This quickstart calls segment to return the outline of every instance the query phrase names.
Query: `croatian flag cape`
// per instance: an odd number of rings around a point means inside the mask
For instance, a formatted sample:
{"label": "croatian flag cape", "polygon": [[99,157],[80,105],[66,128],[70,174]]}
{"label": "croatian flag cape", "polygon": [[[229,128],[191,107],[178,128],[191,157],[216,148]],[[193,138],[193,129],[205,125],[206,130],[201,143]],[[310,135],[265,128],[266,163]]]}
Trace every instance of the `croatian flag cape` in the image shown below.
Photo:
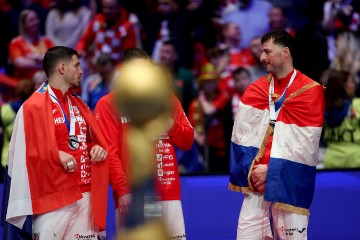
{"label": "croatian flag cape", "polygon": [[[309,208],[313,199],[319,143],[323,122],[324,108],[323,87],[297,70],[296,77],[288,89],[278,115],[275,126],[268,170],[264,197],[265,201],[273,203],[273,207],[283,209],[290,212],[305,215],[310,215]],[[272,133],[272,129],[269,123],[270,119],[269,104],[269,89],[272,75],[262,77],[248,87],[241,100],[234,124],[232,135],[231,149],[230,180],[229,189],[245,193],[254,192],[250,180],[250,176],[254,163],[260,160],[263,154],[269,137]]]}
{"label": "croatian flag cape", "polygon": [[[54,123],[51,105],[51,100],[47,91],[47,85],[45,82],[23,105],[19,110],[16,117],[10,145],[5,178],[2,212],[2,222],[4,230],[4,239],[31,239],[32,215],[46,213],[68,205],[82,198],[82,194],[74,174],[67,173],[62,167],[57,146]],[[92,203],[94,222],[101,230],[105,229],[106,219],[108,172],[108,163],[106,159],[105,161],[91,165],[92,179],[91,183]],[[106,143],[91,112],[79,96],[73,94],[70,99],[78,108],[91,130],[93,142],[107,149]]]}

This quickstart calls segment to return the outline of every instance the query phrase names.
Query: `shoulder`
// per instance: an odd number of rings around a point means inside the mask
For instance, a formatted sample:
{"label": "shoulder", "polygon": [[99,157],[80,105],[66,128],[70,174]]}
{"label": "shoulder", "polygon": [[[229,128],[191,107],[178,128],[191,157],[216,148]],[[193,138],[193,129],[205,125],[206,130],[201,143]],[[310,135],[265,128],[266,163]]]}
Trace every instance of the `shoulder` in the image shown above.
{"label": "shoulder", "polygon": [[294,86],[295,92],[299,92],[297,91],[304,92],[312,93],[316,92],[319,94],[323,94],[323,86],[318,83],[304,74],[297,70],[298,72],[296,79],[298,81],[294,81]]}
{"label": "shoulder", "polygon": [[96,111],[98,111],[102,109],[115,109],[114,102],[114,93],[110,93],[100,98],[96,105],[95,110]]}
{"label": "shoulder", "polygon": [[24,42],[24,38],[22,36],[18,36],[16,37],[11,40],[10,45],[14,45],[23,44]]}

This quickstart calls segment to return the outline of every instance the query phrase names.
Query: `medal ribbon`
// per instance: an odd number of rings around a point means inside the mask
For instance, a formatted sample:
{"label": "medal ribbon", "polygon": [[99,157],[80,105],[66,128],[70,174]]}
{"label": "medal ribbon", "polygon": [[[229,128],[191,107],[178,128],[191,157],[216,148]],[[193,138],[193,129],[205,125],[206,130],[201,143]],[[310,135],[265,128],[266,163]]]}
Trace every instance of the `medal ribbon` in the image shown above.
{"label": "medal ribbon", "polygon": [[291,85],[295,78],[297,72],[294,68],[294,71],[284,91],[279,99],[275,103],[272,97],[274,93],[274,81],[273,77],[272,77],[269,89],[269,99],[270,117],[270,122],[275,123],[279,113],[279,111],[282,105],[285,98],[286,93],[290,85]]}
{"label": "medal ribbon", "polygon": [[69,137],[74,136],[75,136],[75,126],[76,120],[73,109],[72,104],[69,97],[67,97],[68,99],[68,103],[70,115],[70,122],[62,107],[56,96],[53,91],[49,85],[47,85],[48,91],[52,101],[60,106],[63,116],[65,120],[66,125],[69,132]]}

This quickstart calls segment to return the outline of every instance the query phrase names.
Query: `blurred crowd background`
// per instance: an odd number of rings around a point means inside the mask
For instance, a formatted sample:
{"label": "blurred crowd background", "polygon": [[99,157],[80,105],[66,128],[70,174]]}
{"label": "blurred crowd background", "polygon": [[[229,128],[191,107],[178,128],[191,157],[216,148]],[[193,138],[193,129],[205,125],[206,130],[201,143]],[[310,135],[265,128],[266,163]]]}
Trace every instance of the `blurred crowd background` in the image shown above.
{"label": "blurred crowd background", "polygon": [[318,168],[360,168],[360,104],[359,97],[360,49],[360,1],[356,0],[202,0],[0,0],[0,117],[0,133],[1,167],[5,167],[8,148],[16,112],[21,105],[46,78],[42,68],[42,59],[48,48],[58,45],[74,48],[79,52],[84,72],[79,93],[92,110],[100,98],[111,91],[113,82],[117,75],[117,66],[121,65],[121,54],[126,48],[135,47],[144,48],[154,61],[164,64],[172,74],[175,93],[181,102],[184,110],[195,130],[195,140],[191,151],[176,151],[181,173],[226,173],[229,169],[230,142],[233,122],[241,96],[249,84],[267,74],[260,60],[262,35],[271,29],[284,29],[295,37],[297,44],[294,63],[296,68],[314,80],[324,85],[326,112]]}

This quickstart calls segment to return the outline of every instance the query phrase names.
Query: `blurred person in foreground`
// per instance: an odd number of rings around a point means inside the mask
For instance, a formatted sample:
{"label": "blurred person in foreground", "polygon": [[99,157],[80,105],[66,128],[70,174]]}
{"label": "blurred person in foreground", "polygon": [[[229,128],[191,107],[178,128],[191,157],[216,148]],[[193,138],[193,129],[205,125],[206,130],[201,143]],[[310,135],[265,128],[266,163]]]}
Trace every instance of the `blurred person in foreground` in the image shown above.
{"label": "blurred person in foreground", "polygon": [[359,124],[360,116],[360,99],[355,97],[355,84],[352,76],[348,72],[342,71],[330,70],[325,93],[325,107],[326,107],[323,139],[326,145],[326,149],[324,162],[325,168],[360,168],[360,147],[359,143],[360,139],[360,128]]}
{"label": "blurred person in foreground", "polygon": [[18,111],[10,144],[3,198],[2,222],[4,226],[4,239],[19,239],[21,234],[34,239],[69,239],[77,236],[89,239],[96,239],[100,236],[99,232],[105,230],[106,218],[108,174],[106,143],[102,134],[91,112],[81,98],[72,92],[71,88],[79,87],[82,72],[76,51],[66,47],[59,46],[50,49],[46,52],[43,62],[43,68],[48,78],[48,82],[44,83],[22,106]]}
{"label": "blurred person in foreground", "polygon": [[321,134],[324,116],[324,103],[322,86],[312,80],[293,67],[293,57],[295,45],[295,40],[290,34],[282,30],[275,30],[264,35],[261,40],[263,48],[261,59],[269,75],[259,79],[248,87],[241,99],[238,112],[236,116],[232,134],[230,182],[229,189],[241,192],[245,194],[239,218],[237,233],[237,239],[292,239],[307,239],[309,210],[313,198],[319,147],[319,139]]}
{"label": "blurred person in foreground", "polygon": [[[156,187],[160,196],[162,211],[162,216],[172,239],[186,239],[185,228],[182,209],[180,191],[180,182],[177,161],[174,146],[182,150],[189,150],[193,141],[193,129],[188,121],[179,101],[173,93],[171,101],[173,106],[173,118],[169,122],[170,126],[168,132],[164,134],[154,141],[156,156],[154,160],[156,164],[157,173],[155,181]],[[129,158],[127,151],[126,141],[127,131],[131,119],[122,115],[115,105],[114,98],[114,93],[110,92],[109,94],[101,98],[97,104],[94,113],[100,128],[107,137],[107,142],[109,146],[109,154],[108,158],[109,162],[110,180],[113,190],[116,207],[116,224],[118,233],[124,225],[124,221],[129,211],[130,206],[132,202],[130,185],[129,184]],[[137,48],[131,48],[124,51],[122,58],[122,66],[134,61],[141,61],[150,62],[150,57],[144,50]]]}

